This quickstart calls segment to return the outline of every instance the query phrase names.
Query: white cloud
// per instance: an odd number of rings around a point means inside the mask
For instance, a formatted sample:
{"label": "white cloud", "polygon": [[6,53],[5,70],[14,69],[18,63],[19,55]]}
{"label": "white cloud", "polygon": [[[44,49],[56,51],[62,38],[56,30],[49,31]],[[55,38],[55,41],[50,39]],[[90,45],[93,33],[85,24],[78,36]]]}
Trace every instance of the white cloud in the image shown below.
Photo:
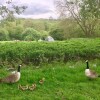
{"label": "white cloud", "polygon": [[[25,15],[29,17],[30,16],[34,17],[35,18],[49,18],[51,16],[55,18],[56,18],[55,10],[54,5],[54,0],[31,0],[28,2],[26,1],[28,0],[24,0],[25,5],[27,2],[28,4],[28,7],[23,15]],[[22,0],[21,1],[22,3]]]}
{"label": "white cloud", "polygon": [[[14,4],[19,5],[23,5],[28,6],[28,7],[25,12],[21,15],[17,16],[19,17],[23,17],[28,18],[32,17],[30,18],[49,18],[51,16],[55,18],[57,17],[56,14],[54,4],[54,0],[12,0]],[[2,0],[2,3],[0,0],[0,4],[3,3],[4,5],[4,1],[8,1],[6,0]]]}
{"label": "white cloud", "polygon": [[55,18],[56,20],[57,16],[57,15],[51,12],[52,13],[40,14],[30,15],[24,16],[26,15],[16,15],[17,17],[28,18],[39,19],[40,18],[49,19],[51,17]]}

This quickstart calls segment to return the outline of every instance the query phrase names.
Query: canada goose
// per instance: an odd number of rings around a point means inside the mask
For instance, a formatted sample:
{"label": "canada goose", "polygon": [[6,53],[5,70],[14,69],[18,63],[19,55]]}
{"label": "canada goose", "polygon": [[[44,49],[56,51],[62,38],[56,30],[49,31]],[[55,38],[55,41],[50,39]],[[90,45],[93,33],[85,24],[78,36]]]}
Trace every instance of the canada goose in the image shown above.
{"label": "canada goose", "polygon": [[45,78],[43,78],[38,82],[41,84],[43,84],[45,80]]}
{"label": "canada goose", "polygon": [[20,70],[21,64],[20,66],[19,64],[18,69],[15,73],[12,73],[8,76],[4,78],[0,79],[0,82],[7,83],[14,83],[18,81],[19,81],[20,77]]}
{"label": "canada goose", "polygon": [[31,90],[31,91],[35,89],[36,88],[36,84],[32,84],[32,86],[29,86],[29,90]]}
{"label": "canada goose", "polygon": [[20,85],[18,85],[18,89],[25,90],[29,89],[28,88],[28,85],[24,86]]}
{"label": "canada goose", "polygon": [[86,65],[85,74],[88,78],[93,79],[97,78],[98,77],[100,76],[95,72],[89,69],[89,64],[87,59],[86,61]]}

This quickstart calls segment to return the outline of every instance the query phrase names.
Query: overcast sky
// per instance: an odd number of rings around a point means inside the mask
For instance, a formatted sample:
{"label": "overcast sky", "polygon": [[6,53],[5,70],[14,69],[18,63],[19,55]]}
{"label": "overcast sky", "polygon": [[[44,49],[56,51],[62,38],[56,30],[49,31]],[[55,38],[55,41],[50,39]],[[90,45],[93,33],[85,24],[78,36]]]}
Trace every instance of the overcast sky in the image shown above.
{"label": "overcast sky", "polygon": [[[28,7],[25,12],[21,15],[20,14],[21,17],[32,18],[49,18],[50,17],[57,18],[57,14],[55,10],[54,4],[54,0],[12,0],[14,4],[20,5],[24,5]],[[0,4],[5,4],[5,1],[7,0],[0,0]]]}

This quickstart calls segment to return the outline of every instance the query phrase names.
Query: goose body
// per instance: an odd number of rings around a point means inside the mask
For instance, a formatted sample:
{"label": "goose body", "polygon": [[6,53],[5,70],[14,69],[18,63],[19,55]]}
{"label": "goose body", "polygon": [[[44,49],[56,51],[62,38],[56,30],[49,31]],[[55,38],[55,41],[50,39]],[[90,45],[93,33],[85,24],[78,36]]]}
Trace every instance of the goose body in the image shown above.
{"label": "goose body", "polygon": [[39,80],[39,83],[42,84],[44,83],[45,79],[46,78],[41,78],[43,79]]}
{"label": "goose body", "polygon": [[20,79],[20,75],[21,77],[20,73],[20,69],[21,65],[20,66],[19,64],[18,69],[16,72],[12,73],[6,77],[1,79],[0,78],[0,82],[7,83],[14,83],[19,81]]}
{"label": "goose body", "polygon": [[31,90],[31,91],[35,89],[36,88],[36,84],[32,84],[32,86],[29,86],[29,90]]}
{"label": "goose body", "polygon": [[25,90],[29,89],[28,88],[28,85],[24,86],[20,85],[18,85],[18,89]]}
{"label": "goose body", "polygon": [[86,63],[86,67],[85,72],[86,77],[93,79],[97,78],[98,77],[100,76],[94,71],[89,69],[89,64],[87,59]]}
{"label": "goose body", "polygon": [[97,73],[89,69],[86,69],[85,71],[85,75],[90,78],[97,78],[99,76],[96,74]]}

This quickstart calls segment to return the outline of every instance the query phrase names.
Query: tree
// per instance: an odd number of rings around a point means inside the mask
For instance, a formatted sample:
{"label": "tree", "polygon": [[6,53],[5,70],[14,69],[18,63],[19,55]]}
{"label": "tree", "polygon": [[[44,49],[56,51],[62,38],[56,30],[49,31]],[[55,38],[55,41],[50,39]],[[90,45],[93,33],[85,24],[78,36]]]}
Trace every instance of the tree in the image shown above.
{"label": "tree", "polygon": [[64,19],[60,21],[58,25],[58,28],[63,30],[64,37],[63,35],[64,39],[73,38],[77,37],[77,38],[81,37],[85,37],[84,33],[83,32],[79,26],[79,24],[78,26],[74,19]]}
{"label": "tree", "polygon": [[44,24],[44,28],[45,26],[44,30],[47,31],[49,30],[49,26],[48,22],[45,21]]}
{"label": "tree", "polygon": [[26,40],[33,41],[31,40],[36,40],[40,39],[40,33],[32,28],[26,28],[24,32],[22,34],[23,39]]}
{"label": "tree", "polygon": [[4,41],[9,40],[8,33],[8,31],[2,28],[0,28],[0,41]]}
{"label": "tree", "polygon": [[21,40],[22,38],[22,33],[24,29],[23,30],[23,26],[19,25],[18,25],[14,27],[13,28],[13,29],[9,31],[9,35],[11,40]]}
{"label": "tree", "polygon": [[14,18],[14,14],[18,14],[18,15],[24,12],[27,7],[25,6],[19,6],[12,3],[12,0],[8,0],[10,1],[7,1],[5,5],[0,5],[0,17],[3,19],[9,20],[13,20]]}
{"label": "tree", "polygon": [[74,18],[82,30],[86,36],[92,36],[95,32],[95,28],[100,18],[100,0],[56,0],[55,5],[56,3],[56,7],[59,13],[61,18],[66,18],[71,17],[69,18]]}
{"label": "tree", "polygon": [[46,31],[40,31],[41,35],[41,39],[44,40],[46,40],[44,39],[48,36],[48,32]]}
{"label": "tree", "polygon": [[55,29],[51,31],[50,30],[50,34],[49,32],[50,36],[51,36],[56,40],[63,40],[64,38],[63,30],[61,29]]}

